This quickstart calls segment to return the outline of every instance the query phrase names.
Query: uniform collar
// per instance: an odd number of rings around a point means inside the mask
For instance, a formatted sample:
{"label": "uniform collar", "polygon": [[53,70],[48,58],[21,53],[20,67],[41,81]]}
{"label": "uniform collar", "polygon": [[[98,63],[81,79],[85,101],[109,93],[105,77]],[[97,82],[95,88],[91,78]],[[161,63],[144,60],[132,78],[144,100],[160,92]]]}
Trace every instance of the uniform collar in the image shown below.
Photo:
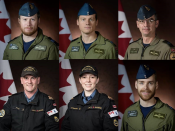
{"label": "uniform collar", "polygon": [[[160,40],[157,35],[156,36],[152,41],[150,44],[151,45],[156,45]],[[139,42],[143,47],[143,38],[141,38],[141,41]]]}
{"label": "uniform collar", "polygon": [[[156,99],[156,103],[154,107],[154,108],[158,109],[158,108],[162,107],[163,103],[164,104],[158,97],[153,97]],[[140,99],[136,104],[136,106],[140,108]]]}
{"label": "uniform collar", "polygon": [[29,103],[34,100],[35,97],[38,91],[38,88],[34,95],[30,98],[27,97],[25,93],[24,91],[24,94],[25,96],[28,103]]}
{"label": "uniform collar", "polygon": [[26,99],[25,94],[23,93],[21,101],[21,103],[26,105],[30,104],[33,105],[37,105],[40,93],[39,89],[38,88],[38,92],[37,92],[35,97],[32,101],[28,103]]}
{"label": "uniform collar", "polygon": [[89,101],[94,97],[96,93],[96,89],[95,89],[92,94],[88,97],[85,96],[85,92],[83,90],[82,95],[82,99],[85,104]]}
{"label": "uniform collar", "polygon": [[[97,103],[98,99],[99,99],[99,95],[100,95],[97,89],[96,88],[96,92],[94,97],[85,104]],[[77,103],[77,104],[84,105],[85,105],[82,99],[82,95],[80,95],[79,96]],[[80,93],[82,94],[84,92]]]}
{"label": "uniform collar", "polygon": [[[38,33],[36,37],[34,43],[33,41],[32,45],[36,45],[41,42],[44,36],[43,33],[42,29],[38,27]],[[19,45],[20,43],[23,48],[23,33],[21,33],[19,41]]]}
{"label": "uniform collar", "polygon": [[[104,45],[105,43],[105,38],[97,31],[94,32],[97,34],[97,40],[96,40],[91,44],[95,45],[94,44]],[[82,35],[78,38],[78,42],[76,43],[80,44],[84,44],[82,42]]]}

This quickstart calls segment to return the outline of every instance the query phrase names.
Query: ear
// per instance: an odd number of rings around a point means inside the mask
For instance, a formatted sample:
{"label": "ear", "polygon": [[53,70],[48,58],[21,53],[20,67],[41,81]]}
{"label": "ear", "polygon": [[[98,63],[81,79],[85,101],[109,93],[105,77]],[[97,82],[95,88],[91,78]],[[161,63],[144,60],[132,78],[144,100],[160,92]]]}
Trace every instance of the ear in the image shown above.
{"label": "ear", "polygon": [[138,83],[136,79],[135,84],[135,88],[138,89],[137,85]]}
{"label": "ear", "polygon": [[139,24],[137,20],[136,21],[137,28],[139,28]]}
{"label": "ear", "polygon": [[98,18],[96,21],[96,27],[98,24]]}
{"label": "ear", "polygon": [[77,25],[79,25],[79,20],[77,18]]}
{"label": "ear", "polygon": [[156,24],[155,22],[156,25],[156,29],[159,25],[159,20],[156,20]]}
{"label": "ear", "polygon": [[156,81],[156,91],[158,88],[158,81]]}
{"label": "ear", "polygon": [[38,83],[37,84],[41,83],[40,82],[40,77],[36,78],[38,79]]}
{"label": "ear", "polygon": [[81,78],[79,76],[79,81],[81,85]]}
{"label": "ear", "polygon": [[20,22],[20,18],[18,18],[18,23],[21,24]]}
{"label": "ear", "polygon": [[23,83],[23,77],[20,77],[21,83],[22,85]]}

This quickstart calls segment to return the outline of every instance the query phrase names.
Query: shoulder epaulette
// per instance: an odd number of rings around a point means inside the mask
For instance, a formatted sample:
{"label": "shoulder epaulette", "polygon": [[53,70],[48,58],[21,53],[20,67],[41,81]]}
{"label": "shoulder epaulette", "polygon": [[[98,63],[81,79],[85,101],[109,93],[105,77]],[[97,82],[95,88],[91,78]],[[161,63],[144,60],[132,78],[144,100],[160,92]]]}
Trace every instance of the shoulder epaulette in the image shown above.
{"label": "shoulder epaulette", "polygon": [[163,42],[171,47],[174,47],[173,44],[172,45],[169,41],[165,40]]}
{"label": "shoulder epaulette", "polygon": [[72,98],[70,99],[72,100],[78,97],[78,96],[82,93],[78,94]]}
{"label": "shoulder epaulette", "polygon": [[24,92],[18,92],[20,93],[16,93],[9,95],[9,98],[13,96],[18,95]]}
{"label": "shoulder epaulette", "polygon": [[14,40],[18,38],[19,37],[21,36],[18,36],[8,42],[9,43]]}
{"label": "shoulder epaulette", "polygon": [[170,106],[167,104],[166,104],[171,110],[175,111],[175,109]]}
{"label": "shoulder epaulette", "polygon": [[138,102],[134,102],[133,104],[128,107],[128,108],[132,106]]}
{"label": "shoulder epaulette", "polygon": [[49,96],[47,97],[51,100],[54,100],[53,97]]}
{"label": "shoulder epaulette", "polygon": [[58,43],[50,37],[47,38],[57,46],[59,46],[59,43]]}
{"label": "shoulder epaulette", "polygon": [[107,41],[113,45],[115,47],[117,46],[111,41],[107,39],[104,40]]}
{"label": "shoulder epaulette", "polygon": [[71,43],[77,40],[79,37],[75,39],[74,39],[69,43]]}
{"label": "shoulder epaulette", "polygon": [[142,38],[139,38],[139,39],[130,43],[129,44],[129,45],[140,40]]}

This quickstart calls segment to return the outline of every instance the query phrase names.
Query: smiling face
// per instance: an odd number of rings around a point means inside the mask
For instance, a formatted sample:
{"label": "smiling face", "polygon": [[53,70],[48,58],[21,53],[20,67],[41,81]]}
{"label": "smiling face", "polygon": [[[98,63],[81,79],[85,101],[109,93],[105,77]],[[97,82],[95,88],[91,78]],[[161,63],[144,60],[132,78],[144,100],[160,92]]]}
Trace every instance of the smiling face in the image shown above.
{"label": "smiling face", "polygon": [[99,81],[99,78],[96,78],[98,77],[92,74],[86,73],[82,75],[79,79],[79,81],[83,88],[85,92],[91,92],[92,93],[95,89],[96,85]]}
{"label": "smiling face", "polygon": [[37,32],[39,23],[40,23],[40,18],[37,17],[37,14],[34,15],[30,17],[22,16],[19,17],[21,18],[18,18],[18,20],[22,33],[27,36],[31,36]]}
{"label": "smiling face", "polygon": [[31,75],[27,75],[25,76],[20,78],[21,80],[21,84],[23,85],[25,93],[26,92],[27,92],[31,93],[36,92],[38,85],[40,82],[40,77],[35,77]]}
{"label": "smiling face", "polygon": [[154,74],[147,79],[138,79],[135,83],[135,87],[138,91],[138,93],[140,97],[143,101],[148,101],[153,98],[154,98],[154,97],[156,90],[157,88],[158,90],[158,82],[156,82],[155,78],[155,74]]}
{"label": "smiling face", "polygon": [[142,35],[142,37],[151,37],[155,36],[156,28],[157,28],[159,24],[159,20],[154,20],[156,19],[155,16],[155,15],[151,16],[150,18],[143,20],[137,20],[136,22],[137,26],[139,29]]}
{"label": "smiling face", "polygon": [[77,21],[77,25],[78,25],[81,32],[82,33],[87,34],[91,34],[89,33],[95,32],[95,29],[98,24],[98,20],[96,20],[95,15],[95,14],[91,15],[80,15],[78,20]]}

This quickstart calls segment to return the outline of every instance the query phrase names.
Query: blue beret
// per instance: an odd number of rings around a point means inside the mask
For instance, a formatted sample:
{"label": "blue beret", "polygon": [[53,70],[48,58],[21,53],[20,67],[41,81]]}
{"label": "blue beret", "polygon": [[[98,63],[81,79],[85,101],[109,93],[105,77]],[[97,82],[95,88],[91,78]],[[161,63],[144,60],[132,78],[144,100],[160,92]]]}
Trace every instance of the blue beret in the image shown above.
{"label": "blue beret", "polygon": [[136,78],[137,79],[146,79],[150,77],[151,76],[156,73],[155,70],[154,70],[147,65],[140,65]]}
{"label": "blue beret", "polygon": [[86,3],[85,3],[79,11],[78,14],[78,16],[83,15],[89,15],[98,14],[96,12],[90,4]]}
{"label": "blue beret", "polygon": [[39,12],[38,8],[32,3],[26,2],[28,3],[26,3],[21,7],[19,11],[19,15],[24,16],[25,16],[29,17],[34,15]]}
{"label": "blue beret", "polygon": [[157,11],[153,10],[155,9],[148,5],[144,5],[142,6],[141,6],[137,14],[137,18],[141,20],[146,19],[147,19],[157,13],[155,12]]}

